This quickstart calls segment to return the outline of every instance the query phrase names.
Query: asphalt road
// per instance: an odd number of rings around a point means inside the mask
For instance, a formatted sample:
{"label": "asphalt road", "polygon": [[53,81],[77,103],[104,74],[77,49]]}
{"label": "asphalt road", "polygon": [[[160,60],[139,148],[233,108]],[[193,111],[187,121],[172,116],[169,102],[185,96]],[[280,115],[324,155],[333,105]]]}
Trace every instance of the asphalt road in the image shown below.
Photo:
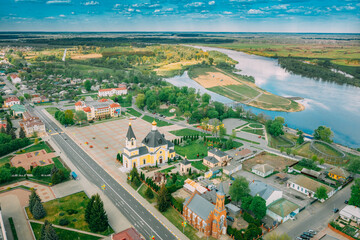
{"label": "asphalt road", "polygon": [[[100,187],[104,184],[106,185],[105,194],[136,229],[140,233],[147,239],[151,236],[155,236],[155,239],[167,240],[178,239],[129,193],[117,182],[101,167],[67,135],[63,133],[55,135],[51,136],[53,140],[85,177],[94,184]],[[56,124],[42,112],[34,108],[28,107],[28,110],[35,113],[45,124],[47,129],[52,131],[52,133],[56,133],[58,128]]]}

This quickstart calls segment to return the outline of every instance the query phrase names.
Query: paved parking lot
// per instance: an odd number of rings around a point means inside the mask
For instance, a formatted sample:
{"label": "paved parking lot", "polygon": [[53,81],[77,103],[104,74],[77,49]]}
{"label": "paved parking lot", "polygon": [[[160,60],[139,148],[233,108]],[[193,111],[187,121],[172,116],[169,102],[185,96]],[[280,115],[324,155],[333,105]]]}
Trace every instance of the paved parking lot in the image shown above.
{"label": "paved parking lot", "polygon": [[[137,145],[141,147],[141,142],[151,130],[152,126],[151,124],[141,119],[137,118],[136,120],[121,119],[121,120],[107,122],[79,128],[75,127],[67,129],[67,132],[73,136],[75,141],[79,144],[98,161],[105,163],[107,165],[120,167],[116,160],[116,156],[118,152],[122,152],[125,145],[125,138],[130,121],[137,140]],[[166,130],[174,130],[168,127],[164,130],[160,126],[159,131],[164,134],[166,139],[169,141],[177,137]],[[88,141],[88,145],[84,143]]]}

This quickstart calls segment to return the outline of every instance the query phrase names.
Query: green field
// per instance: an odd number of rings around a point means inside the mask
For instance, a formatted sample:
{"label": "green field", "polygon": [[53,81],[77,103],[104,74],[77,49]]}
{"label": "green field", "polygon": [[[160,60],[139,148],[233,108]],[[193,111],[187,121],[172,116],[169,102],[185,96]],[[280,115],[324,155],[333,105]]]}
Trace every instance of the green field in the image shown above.
{"label": "green field", "polygon": [[260,91],[254,89],[246,85],[242,84],[243,85],[228,85],[224,87],[230,90],[236,91],[236,92],[244,95],[248,97],[249,98],[253,98],[259,95],[260,93]]}
{"label": "green field", "polygon": [[56,111],[59,111],[59,109],[55,107],[49,107],[45,108],[47,112],[48,112],[53,116],[54,116]]}
{"label": "green field", "polygon": [[142,119],[150,123],[151,123],[155,120],[157,122],[157,126],[160,127],[174,125],[165,121],[160,120],[149,116],[145,115]]}
{"label": "green field", "polygon": [[207,66],[209,67],[203,66],[205,67],[194,67],[190,68],[190,70],[188,72],[189,77],[193,79],[194,78],[196,78],[200,76],[201,75],[205,75],[209,72],[216,72],[216,71],[213,67]]}
{"label": "green field", "polygon": [[12,158],[12,155],[8,156],[7,156],[0,159],[0,167],[6,164],[7,163],[9,163],[11,158]]}
{"label": "green field", "polygon": [[33,145],[19,152],[16,152],[16,154],[19,154],[31,152],[41,150],[43,149],[48,153],[52,152],[49,146],[43,141],[35,145]]}
{"label": "green field", "polygon": [[170,172],[172,171],[170,170],[177,168],[175,166],[171,166],[171,167],[164,169],[159,172],[167,174]]}
{"label": "green field", "polygon": [[261,128],[264,126],[262,124],[256,123],[250,123],[249,126],[253,128]]}
{"label": "green field", "polygon": [[176,136],[187,136],[200,135],[204,135],[208,136],[211,134],[206,134],[202,132],[190,129],[185,128],[183,129],[172,131],[169,132],[173,134]]}
{"label": "green field", "polygon": [[314,147],[322,152],[331,156],[339,157],[342,156],[340,153],[333,148],[325,144],[320,143],[316,142],[314,143]]}
{"label": "green field", "polygon": [[202,160],[198,161],[192,161],[191,164],[192,166],[201,171],[207,171],[208,169],[208,167],[203,164],[202,161]]}
{"label": "green field", "polygon": [[166,109],[158,109],[156,112],[163,115],[167,117],[170,117],[175,115],[175,112],[170,113],[169,110],[174,108],[172,107],[170,107]]}
{"label": "green field", "polygon": [[[71,240],[75,239],[88,240],[95,240],[102,239],[102,238],[90,235],[67,230],[58,228],[54,228],[60,240]],[[40,240],[41,238],[41,232],[42,224],[38,223],[30,222],[31,227],[33,230],[36,240]]]}
{"label": "green field", "polygon": [[127,108],[127,111],[125,111],[132,115],[136,117],[140,117],[142,114],[132,108]]}
{"label": "green field", "polygon": [[[89,200],[88,196],[83,192],[80,192],[61,198],[56,199],[43,203],[45,209],[48,216],[40,220],[43,221],[47,220],[54,224],[59,225],[60,219],[65,218],[71,222],[65,227],[73,228],[84,231],[91,232],[87,222],[85,222],[85,215],[84,217],[86,207]],[[99,234],[108,235],[114,232],[113,230],[110,228],[104,232]],[[30,219],[34,219],[27,206],[26,211]],[[70,214],[66,211],[76,210],[78,212]],[[63,216],[59,216],[63,214]]]}
{"label": "green field", "polygon": [[264,136],[264,130],[262,129],[253,129],[249,127],[245,127],[240,130],[246,132],[259,135]]}
{"label": "green field", "polygon": [[233,100],[241,102],[242,101],[248,100],[248,98],[247,97],[230,91],[226,88],[222,86],[215,86],[217,87],[206,88],[211,91],[219,94],[229,98]]}
{"label": "green field", "polygon": [[[207,156],[208,147],[206,146],[202,143],[196,143],[194,142],[189,145],[184,147],[183,147],[176,145],[175,146],[175,152],[180,155],[185,157],[185,156],[189,159],[196,159],[204,157],[202,156]],[[199,157],[197,157],[197,154],[199,154]]]}

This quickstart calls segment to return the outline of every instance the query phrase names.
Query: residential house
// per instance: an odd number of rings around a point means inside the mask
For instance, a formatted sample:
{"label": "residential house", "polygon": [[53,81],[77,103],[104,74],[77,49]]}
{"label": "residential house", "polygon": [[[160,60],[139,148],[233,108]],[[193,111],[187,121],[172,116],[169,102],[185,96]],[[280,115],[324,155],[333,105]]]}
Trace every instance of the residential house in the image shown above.
{"label": "residential house", "polygon": [[360,224],[360,208],[352,205],[346,205],[339,213],[341,218],[345,220],[346,221],[350,221],[350,220],[357,223],[359,226]]}
{"label": "residential house", "polygon": [[168,162],[168,159],[173,159],[175,156],[174,144],[167,140],[166,141],[164,134],[161,134],[157,129],[157,123],[154,121],[152,124],[152,129],[142,141],[142,146],[138,147],[136,143],[136,138],[132,128],[131,123],[129,123],[129,127],[126,135],[125,144],[126,142],[123,152],[123,166],[126,170],[130,171],[134,167],[140,168],[147,166],[155,166],[164,164]]}
{"label": "residential house", "polygon": [[235,216],[239,214],[241,209],[235,205],[231,203],[226,204],[225,206],[229,213],[233,214]]}
{"label": "residential house", "polygon": [[17,104],[13,105],[10,107],[12,111],[13,115],[14,116],[18,116],[16,117],[22,116],[23,113],[27,111],[26,110],[25,106]]}
{"label": "residential house", "polygon": [[98,90],[98,96],[101,97],[108,97],[116,95],[126,95],[127,93],[127,89],[125,85],[124,86],[117,88],[101,89]]}
{"label": "residential house", "polygon": [[101,99],[97,101],[79,101],[75,103],[75,110],[78,111],[84,111],[87,115],[87,120],[102,119],[100,118],[111,117],[115,117],[120,115],[121,113],[121,108],[120,104],[116,103],[109,99]]}
{"label": "residential house", "polygon": [[229,176],[230,176],[236,172],[241,170],[242,168],[242,164],[240,162],[233,160],[231,161],[226,165],[228,166],[223,167],[223,173],[228,175]]}
{"label": "residential house", "polygon": [[222,187],[216,194],[217,197],[215,205],[211,203],[204,198],[195,190],[192,195],[186,199],[183,205],[183,216],[186,221],[196,229],[201,232],[207,237],[210,236],[216,238],[226,234],[227,224],[226,216],[227,214],[225,206],[225,195],[222,190]]}
{"label": "residential house", "polygon": [[20,83],[21,83],[21,78],[16,74],[11,74],[10,77],[13,84]]}
{"label": "residential house", "polygon": [[252,172],[262,177],[266,177],[270,175],[274,172],[274,167],[270,166],[272,165],[266,164],[258,164],[252,167]]}
{"label": "residential house", "polygon": [[250,193],[251,196],[259,196],[265,200],[266,202],[266,206],[267,206],[281,198],[282,198],[283,194],[283,192],[282,191],[271,186],[258,180],[253,180],[253,181],[249,183]]}
{"label": "residential house", "polygon": [[311,198],[315,197],[315,193],[318,188],[322,186],[326,188],[328,197],[331,197],[335,192],[334,188],[330,187],[329,186],[317,181],[303,175],[297,175],[293,178],[287,181],[287,187],[291,188],[306,195]]}
{"label": "residential house", "polygon": [[4,106],[5,108],[9,108],[14,105],[17,104],[19,104],[20,106],[21,103],[19,99],[15,96],[10,96],[12,97],[8,97],[4,102]]}
{"label": "residential house", "polygon": [[286,199],[282,198],[270,204],[267,208],[267,213],[265,213],[273,219],[281,223],[285,222],[290,219],[294,219],[295,215],[299,213],[299,209],[300,207],[296,204]]}
{"label": "residential house", "polygon": [[166,180],[167,181],[165,173],[159,172],[155,172],[153,178],[153,182],[157,184],[159,186],[163,185],[161,184],[166,184]]}
{"label": "residential house", "polygon": [[183,176],[184,175],[188,174],[191,168],[191,162],[187,160],[186,156],[184,160],[180,162],[180,172]]}
{"label": "residential house", "polygon": [[219,149],[213,148],[208,151],[208,156],[203,159],[203,164],[211,168],[218,166],[224,166],[228,163],[229,159],[229,155]]}
{"label": "residential house", "polygon": [[38,103],[49,102],[49,99],[44,96],[42,96],[38,94],[35,94],[31,96],[31,102],[34,103]]}
{"label": "residential house", "polygon": [[24,120],[20,121],[20,127],[22,127],[25,132],[26,136],[29,137],[33,136],[35,133],[39,136],[43,136],[46,134],[46,130],[45,125],[38,117],[34,116],[33,116],[28,112],[24,112],[23,115],[23,119]]}
{"label": "residential house", "polygon": [[340,167],[333,167],[333,168],[329,170],[328,175],[331,178],[335,180],[339,180],[343,181],[347,180],[350,176],[350,173],[344,169]]}
{"label": "residential house", "polygon": [[114,234],[111,235],[111,240],[146,240],[132,227],[129,228],[121,232]]}

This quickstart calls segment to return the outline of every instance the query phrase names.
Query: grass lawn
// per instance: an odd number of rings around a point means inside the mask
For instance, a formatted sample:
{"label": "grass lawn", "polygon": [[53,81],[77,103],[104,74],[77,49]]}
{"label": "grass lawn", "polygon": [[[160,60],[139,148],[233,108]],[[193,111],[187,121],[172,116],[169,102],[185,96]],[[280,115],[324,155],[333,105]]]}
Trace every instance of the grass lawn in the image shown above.
{"label": "grass lawn", "polygon": [[307,158],[311,158],[314,154],[310,149],[310,143],[305,143],[305,144],[300,147],[301,148],[296,149],[297,155],[299,155]]}
{"label": "grass lawn", "polygon": [[253,128],[261,128],[264,126],[262,124],[256,123],[250,123],[249,126]]}
{"label": "grass lawn", "polygon": [[159,172],[167,174],[168,173],[172,171],[170,170],[177,168],[175,166],[172,166],[170,167],[162,170]]}
{"label": "grass lawn", "polygon": [[11,160],[12,156],[12,155],[5,157],[4,157],[0,159],[0,167],[6,164],[6,163],[10,163],[10,158]]}
{"label": "grass lawn", "polygon": [[145,196],[145,192],[147,189],[148,188],[147,185],[143,184],[140,188],[138,192],[141,196],[145,198],[148,202],[153,203],[157,202],[156,201],[156,194],[157,193],[153,192],[154,193],[154,197],[151,199],[150,199]]}
{"label": "grass lawn", "polygon": [[248,142],[254,144],[260,145],[260,143],[258,142],[253,141],[239,137],[234,137],[237,139]]}
{"label": "grass lawn", "polygon": [[48,153],[52,152],[48,145],[43,141],[41,143],[40,141],[37,145],[33,145],[27,148],[20,152],[16,152],[16,154],[19,154],[31,152],[44,149],[44,150]]}
{"label": "grass lawn", "polygon": [[169,132],[173,134],[176,136],[187,136],[198,135],[205,136],[203,135],[210,136],[210,134],[206,134],[202,132],[190,129],[185,128],[183,129],[172,131]]}
{"label": "grass lawn", "polygon": [[[76,232],[62,229],[56,228],[54,228],[59,238],[59,239],[64,240],[80,239],[83,240],[97,240],[102,238],[98,237],[81,233]],[[41,232],[42,224],[38,223],[31,222],[30,224],[33,230],[36,240],[40,240],[41,236]]]}
{"label": "grass lawn", "polygon": [[315,147],[316,148],[322,152],[327,154],[331,156],[335,156],[338,157],[343,156],[340,153],[333,148],[325,144],[320,143],[316,142],[314,143]]}
{"label": "grass lawn", "polygon": [[163,115],[167,117],[170,117],[175,115],[175,112],[170,113],[169,110],[174,108],[175,107],[170,107],[166,109],[158,109],[156,112]]}
{"label": "grass lawn", "polygon": [[59,109],[55,107],[49,107],[45,108],[46,110],[47,111],[52,115],[54,116],[56,111],[59,111]]}
{"label": "grass lawn", "polygon": [[264,130],[262,129],[254,129],[247,127],[245,127],[240,130],[246,132],[259,135],[263,136],[264,134]]}
{"label": "grass lawn", "polygon": [[304,166],[299,162],[299,163],[294,166],[293,168],[300,171],[304,168],[311,169],[309,170],[321,171],[321,168],[317,167],[313,168],[311,168]]}
{"label": "grass lawn", "polygon": [[132,115],[136,117],[140,117],[142,114],[132,108],[127,108],[127,112]]}
{"label": "grass lawn", "polygon": [[[88,196],[83,192],[80,192],[61,198],[56,199],[43,203],[43,205],[48,215],[40,221],[44,221],[47,220],[54,224],[59,225],[60,219],[65,218],[69,220],[70,222],[66,227],[77,229],[89,232],[91,232],[88,225],[85,221],[85,215],[84,217],[86,207],[89,200]],[[99,234],[108,235],[115,232],[110,228],[104,232]],[[27,206],[26,211],[30,219],[34,219]],[[76,209],[77,213],[69,214],[67,211]]]}
{"label": "grass lawn", "polygon": [[64,107],[75,106],[75,104],[73,103],[71,104],[64,104]]}
{"label": "grass lawn", "polygon": [[[202,143],[198,143],[192,142],[190,145],[183,147],[176,145],[175,146],[175,152],[180,155],[182,156],[186,156],[189,159],[196,159],[201,158],[205,156],[207,156],[208,147]],[[197,154],[199,154],[199,157],[197,157]]]}
{"label": "grass lawn", "polygon": [[[183,231],[183,227],[182,224],[183,218],[181,214],[171,207],[169,207],[166,211],[162,213],[166,218],[180,230]],[[184,233],[189,239],[196,240],[207,239],[206,237],[200,238],[195,234],[199,231],[195,230],[190,224],[186,224],[188,225],[184,228]],[[210,237],[208,239],[212,240],[215,238]]]}
{"label": "grass lawn", "polygon": [[171,120],[176,121],[184,121],[185,119],[185,118],[177,116]]}
{"label": "grass lawn", "polygon": [[38,106],[42,106],[53,105],[53,103],[51,102],[46,102],[42,103],[36,103],[33,105]]}
{"label": "grass lawn", "polygon": [[150,123],[151,123],[155,120],[157,122],[157,126],[159,127],[166,126],[174,125],[173,124],[169,123],[168,122],[157,119],[156,118],[145,115],[142,119]]}
{"label": "grass lawn", "polygon": [[[284,148],[289,147],[293,147],[291,143],[279,137],[275,137],[268,135],[269,137],[269,141],[270,139],[269,143],[270,147],[279,149],[281,147],[277,147],[283,145],[284,145]],[[289,138],[284,135],[283,137],[284,137],[290,140]]]}
{"label": "grass lawn", "polygon": [[53,160],[56,167],[57,168],[60,170],[60,169],[65,170],[63,169],[67,170],[61,162],[59,157],[56,157],[51,160]]}
{"label": "grass lawn", "polygon": [[216,87],[206,88],[209,90],[213,92],[217,93],[221,95],[229,98],[236,101],[244,101],[249,99],[247,97],[231,91],[223,86],[214,86]]}
{"label": "grass lawn", "polygon": [[207,171],[208,169],[208,167],[203,164],[202,161],[203,160],[199,161],[191,162],[191,165],[197,169],[201,171]]}
{"label": "grass lawn", "polygon": [[[208,138],[206,139],[214,142],[215,142],[215,145],[213,144],[210,146],[214,145],[215,147],[221,148],[222,151],[226,151],[230,149],[224,149],[221,147],[217,146],[217,143],[222,142],[220,143],[224,143],[229,139],[221,139],[220,141],[220,138]],[[237,148],[243,146],[243,144],[239,142],[235,141],[233,141],[233,148]],[[209,147],[211,143],[208,143]]]}

